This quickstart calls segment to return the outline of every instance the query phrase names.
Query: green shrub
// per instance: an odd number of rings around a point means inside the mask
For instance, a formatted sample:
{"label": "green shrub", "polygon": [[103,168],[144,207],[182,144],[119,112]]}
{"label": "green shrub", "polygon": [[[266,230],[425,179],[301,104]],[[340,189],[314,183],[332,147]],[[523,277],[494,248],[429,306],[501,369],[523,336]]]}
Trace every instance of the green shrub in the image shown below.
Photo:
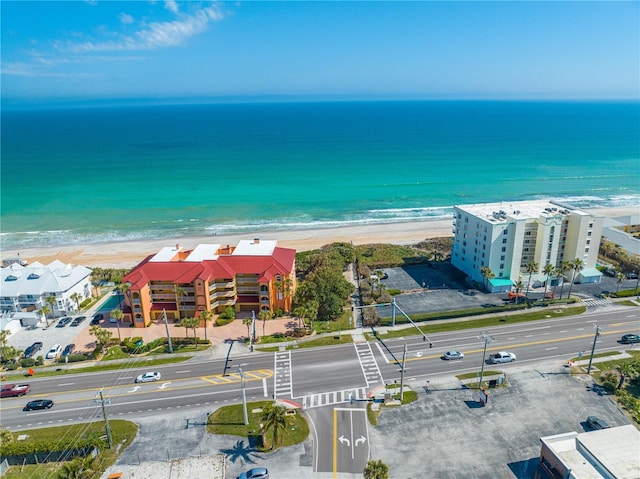
{"label": "green shrub", "polygon": [[93,300],[90,296],[89,298],[87,298],[83,301],[80,303],[79,308],[82,309],[89,305]]}
{"label": "green shrub", "polygon": [[233,307],[229,306],[218,316],[218,319],[230,319],[232,320],[236,318],[235,311]]}
{"label": "green shrub", "polygon": [[88,359],[87,355],[83,353],[78,353],[76,354],[72,354],[68,356],[68,362],[79,362],[84,361]]}
{"label": "green shrub", "polygon": [[19,367],[18,363],[10,362],[5,365],[5,366],[7,370],[11,371],[15,370]]}
{"label": "green shrub", "polygon": [[219,317],[216,319],[215,324],[217,326],[223,326],[232,322],[236,319],[234,318],[227,319]]}
{"label": "green shrub", "polygon": [[20,366],[23,367],[27,368],[35,366],[36,362],[37,361],[33,358],[25,358],[20,361]]}
{"label": "green shrub", "polygon": [[39,355],[36,359],[36,366],[40,366],[43,365],[44,361],[44,359],[42,355]]}

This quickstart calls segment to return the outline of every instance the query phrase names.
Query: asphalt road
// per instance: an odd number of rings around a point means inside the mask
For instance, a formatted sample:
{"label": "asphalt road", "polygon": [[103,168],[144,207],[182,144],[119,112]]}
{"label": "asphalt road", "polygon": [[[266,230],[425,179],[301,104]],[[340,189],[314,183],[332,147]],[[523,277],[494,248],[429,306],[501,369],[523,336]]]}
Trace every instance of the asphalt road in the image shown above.
{"label": "asphalt road", "polygon": [[[162,379],[156,383],[134,384],[135,376],[148,368],[35,379],[29,379],[33,391],[25,398],[1,400],[2,426],[16,430],[97,419],[101,417],[101,406],[94,401],[99,390],[110,402],[107,409],[110,418],[134,419],[187,411],[241,402],[241,380],[237,366],[243,367],[248,402],[273,397],[292,400],[304,406],[313,422],[315,432],[314,471],[360,472],[367,458],[370,439],[363,410],[364,402],[351,402],[351,399],[364,399],[368,390],[401,380],[399,362],[406,343],[407,353],[405,381],[421,382],[444,374],[448,376],[480,370],[484,343],[477,338],[484,332],[480,329],[431,335],[432,348],[417,335],[369,343],[351,344],[319,349],[304,349],[283,353],[254,353],[250,355],[234,356],[227,376],[223,375],[225,363],[222,359],[198,360],[152,368],[162,373]],[[596,343],[596,352],[632,348],[628,345],[623,346],[616,342],[624,333],[637,332],[639,316],[637,309],[619,306],[574,317],[495,327],[483,331],[493,338],[486,351],[508,350],[518,354],[516,363],[484,367],[506,371],[529,364],[534,368],[538,362],[555,358],[564,361],[577,355],[579,351],[591,352],[596,322],[602,329]],[[51,410],[23,412],[22,408],[28,400],[44,397],[52,399],[57,403]],[[465,358],[459,361],[444,361],[439,357],[450,348],[464,352]]]}

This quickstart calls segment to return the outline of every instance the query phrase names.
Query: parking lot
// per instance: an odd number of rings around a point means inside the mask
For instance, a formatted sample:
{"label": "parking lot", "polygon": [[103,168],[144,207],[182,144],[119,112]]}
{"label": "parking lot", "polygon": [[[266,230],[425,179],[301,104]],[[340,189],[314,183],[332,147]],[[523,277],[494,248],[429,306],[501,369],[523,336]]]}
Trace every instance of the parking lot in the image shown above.
{"label": "parking lot", "polygon": [[382,461],[389,465],[391,477],[456,479],[461,478],[493,479],[506,478],[533,479],[540,454],[540,437],[574,431],[581,432],[591,430],[586,423],[587,416],[597,415],[614,427],[631,423],[608,397],[591,389],[592,379],[585,375],[570,376],[561,363],[550,361],[535,365],[512,365],[500,368],[507,372],[508,388],[490,390],[489,401],[485,407],[479,407],[477,391],[462,388],[457,380],[451,377],[433,378],[428,385],[429,394],[423,388],[424,382],[408,382],[418,393],[418,400],[408,406],[383,410],[376,427],[371,428],[371,457]]}
{"label": "parking lot", "polygon": [[[466,284],[464,275],[447,262],[437,263],[437,270],[427,265],[411,265],[402,267],[382,269],[388,276],[381,280],[387,290],[397,289],[407,293],[395,296],[397,305],[407,314],[456,310],[480,307],[484,305],[505,305],[506,293],[488,294],[473,288]],[[603,292],[615,292],[618,288],[617,282],[614,278],[603,276],[601,282],[590,284],[573,284],[572,295],[584,298],[596,298]],[[620,289],[634,288],[637,280],[625,280],[620,285]],[[379,316],[384,317],[391,317],[391,306],[379,308]],[[568,281],[564,286],[563,297],[568,296],[569,286]],[[536,291],[540,296],[543,292],[543,288],[539,288],[530,292]],[[556,288],[556,294],[560,296],[560,288]]]}
{"label": "parking lot", "polygon": [[[58,317],[53,320],[49,318],[49,328],[44,325],[36,327],[22,328],[8,339],[9,345],[20,350],[24,350],[36,342],[43,342],[42,348],[31,357],[35,358],[41,356],[45,357],[50,348],[58,344],[61,346],[61,353],[68,344],[75,344],[77,338],[85,329],[88,330],[94,314],[99,311],[107,317],[109,312],[105,309],[105,305],[108,308],[114,307],[111,295],[107,295],[90,310],[75,313],[65,317],[72,318],[62,327],[58,327],[60,320],[64,317]],[[86,317],[78,326],[73,326],[73,320],[82,316]],[[45,364],[54,363],[55,360],[45,360]],[[77,344],[75,353],[80,349]]]}

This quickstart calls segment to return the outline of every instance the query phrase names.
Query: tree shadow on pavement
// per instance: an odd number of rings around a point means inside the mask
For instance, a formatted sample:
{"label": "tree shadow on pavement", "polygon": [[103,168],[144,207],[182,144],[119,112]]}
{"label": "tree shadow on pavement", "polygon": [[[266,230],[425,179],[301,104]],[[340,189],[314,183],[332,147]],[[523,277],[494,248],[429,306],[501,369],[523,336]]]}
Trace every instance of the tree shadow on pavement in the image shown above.
{"label": "tree shadow on pavement", "polygon": [[257,449],[249,444],[245,445],[245,440],[238,440],[231,449],[221,449],[220,452],[224,454],[229,458],[230,462],[234,463],[240,459],[242,459],[245,463],[250,464],[254,464],[256,459],[261,459],[262,457],[257,451]]}

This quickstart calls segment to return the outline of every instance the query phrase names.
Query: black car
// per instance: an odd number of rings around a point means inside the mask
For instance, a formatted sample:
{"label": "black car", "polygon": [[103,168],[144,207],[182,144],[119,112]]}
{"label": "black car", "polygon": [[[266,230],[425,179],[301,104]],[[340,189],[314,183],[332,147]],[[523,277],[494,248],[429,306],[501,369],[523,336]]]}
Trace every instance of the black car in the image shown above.
{"label": "black car", "polygon": [[638,279],[638,273],[634,272],[628,272],[630,273],[625,273],[626,278],[629,279]]}
{"label": "black car", "polygon": [[640,343],[640,335],[632,334],[624,334],[620,340],[621,343],[627,344]]}
{"label": "black car", "polygon": [[42,399],[40,400],[36,400],[28,402],[23,409],[25,411],[35,410],[42,409],[50,409],[54,404],[55,403],[51,400]]}
{"label": "black car", "polygon": [[85,319],[86,321],[86,316],[79,316],[72,321],[70,325],[72,327],[76,327],[81,324]]}
{"label": "black car", "polygon": [[31,357],[37,353],[43,346],[43,342],[34,342],[31,346],[27,347],[24,353],[25,358],[27,358]]}
{"label": "black car", "polygon": [[65,317],[61,318],[56,326],[58,328],[62,328],[72,321],[72,318],[70,317]]}
{"label": "black car", "polygon": [[597,430],[602,429],[606,429],[611,427],[607,422],[603,420],[596,416],[588,416],[586,421],[589,426],[593,429]]}
{"label": "black car", "polygon": [[73,353],[73,352],[75,349],[75,344],[71,343],[66,346],[62,353],[62,357],[64,357],[68,356]]}
{"label": "black car", "polygon": [[93,325],[98,325],[103,318],[103,317],[102,313],[98,313],[93,316],[91,321],[90,324]]}

